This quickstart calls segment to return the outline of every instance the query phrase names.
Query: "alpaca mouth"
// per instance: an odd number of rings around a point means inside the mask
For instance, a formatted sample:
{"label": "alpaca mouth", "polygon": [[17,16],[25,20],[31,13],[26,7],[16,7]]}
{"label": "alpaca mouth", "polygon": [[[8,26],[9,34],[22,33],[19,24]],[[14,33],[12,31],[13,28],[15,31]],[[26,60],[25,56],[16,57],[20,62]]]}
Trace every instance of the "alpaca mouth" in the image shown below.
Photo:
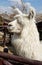
{"label": "alpaca mouth", "polygon": [[21,30],[19,29],[8,28],[9,32],[18,34],[21,33]]}
{"label": "alpaca mouth", "polygon": [[14,30],[16,29],[12,30],[12,32],[17,33],[21,33],[21,30],[17,29],[19,30]]}

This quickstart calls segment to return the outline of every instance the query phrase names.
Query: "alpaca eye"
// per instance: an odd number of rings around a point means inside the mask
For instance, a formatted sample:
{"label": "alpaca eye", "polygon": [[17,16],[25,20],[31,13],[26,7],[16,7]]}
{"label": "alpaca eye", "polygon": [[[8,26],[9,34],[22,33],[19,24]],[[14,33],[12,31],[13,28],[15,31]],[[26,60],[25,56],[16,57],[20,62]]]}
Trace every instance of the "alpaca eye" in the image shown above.
{"label": "alpaca eye", "polygon": [[21,25],[21,23],[18,19],[17,22],[17,23]]}
{"label": "alpaca eye", "polygon": [[18,21],[18,22],[21,26],[21,22]]}

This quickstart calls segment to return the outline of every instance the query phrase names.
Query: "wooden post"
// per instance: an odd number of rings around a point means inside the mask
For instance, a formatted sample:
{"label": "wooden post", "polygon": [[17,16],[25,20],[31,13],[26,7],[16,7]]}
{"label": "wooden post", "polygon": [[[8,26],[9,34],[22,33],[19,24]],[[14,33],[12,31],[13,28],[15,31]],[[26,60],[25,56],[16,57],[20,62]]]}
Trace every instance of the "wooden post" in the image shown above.
{"label": "wooden post", "polygon": [[20,63],[25,64],[29,65],[27,64],[32,65],[42,65],[42,61],[33,60],[29,59],[23,58],[19,56],[14,55],[2,52],[0,52],[0,57],[3,58],[4,58],[11,62],[12,60],[14,65],[14,61],[15,63],[20,62],[18,63],[22,64]]}

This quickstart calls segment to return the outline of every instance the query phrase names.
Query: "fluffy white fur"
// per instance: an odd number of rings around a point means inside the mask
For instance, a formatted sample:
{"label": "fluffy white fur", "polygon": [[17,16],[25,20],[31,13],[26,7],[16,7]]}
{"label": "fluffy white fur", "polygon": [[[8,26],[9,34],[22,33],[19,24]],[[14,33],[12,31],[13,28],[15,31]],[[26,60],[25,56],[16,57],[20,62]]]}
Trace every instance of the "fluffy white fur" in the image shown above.
{"label": "fluffy white fur", "polygon": [[14,15],[21,14],[22,15],[23,14],[18,8],[14,8]]}
{"label": "fluffy white fur", "polygon": [[37,60],[42,60],[42,56],[41,58],[42,54],[40,52],[40,47],[39,34],[37,28],[35,24],[35,10],[32,8],[31,8],[28,16],[23,14],[24,15],[17,15],[15,16],[15,20],[9,23],[9,25],[13,25],[8,28],[10,32],[11,32],[15,33],[12,35],[12,39],[11,42],[13,43],[11,43],[14,47],[16,51],[16,54],[23,57],[32,59]]}

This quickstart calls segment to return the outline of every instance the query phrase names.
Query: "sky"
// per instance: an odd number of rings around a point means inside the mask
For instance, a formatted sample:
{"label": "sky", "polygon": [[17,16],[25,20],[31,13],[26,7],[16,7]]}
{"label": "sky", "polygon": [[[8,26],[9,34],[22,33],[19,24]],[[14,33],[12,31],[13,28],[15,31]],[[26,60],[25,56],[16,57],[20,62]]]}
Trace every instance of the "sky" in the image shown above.
{"label": "sky", "polygon": [[[9,7],[15,4],[16,2],[17,1],[18,1],[19,5],[20,3],[21,5],[20,0],[4,0],[0,0],[0,10],[3,11],[6,9],[7,11],[7,8],[10,9]],[[24,0],[22,1],[26,3],[27,2],[31,3],[31,5],[35,8],[37,12],[42,12],[42,0]]]}
{"label": "sky", "polygon": [[26,2],[30,2],[32,6],[34,6],[35,7],[37,11],[42,11],[42,0],[23,0]]}

